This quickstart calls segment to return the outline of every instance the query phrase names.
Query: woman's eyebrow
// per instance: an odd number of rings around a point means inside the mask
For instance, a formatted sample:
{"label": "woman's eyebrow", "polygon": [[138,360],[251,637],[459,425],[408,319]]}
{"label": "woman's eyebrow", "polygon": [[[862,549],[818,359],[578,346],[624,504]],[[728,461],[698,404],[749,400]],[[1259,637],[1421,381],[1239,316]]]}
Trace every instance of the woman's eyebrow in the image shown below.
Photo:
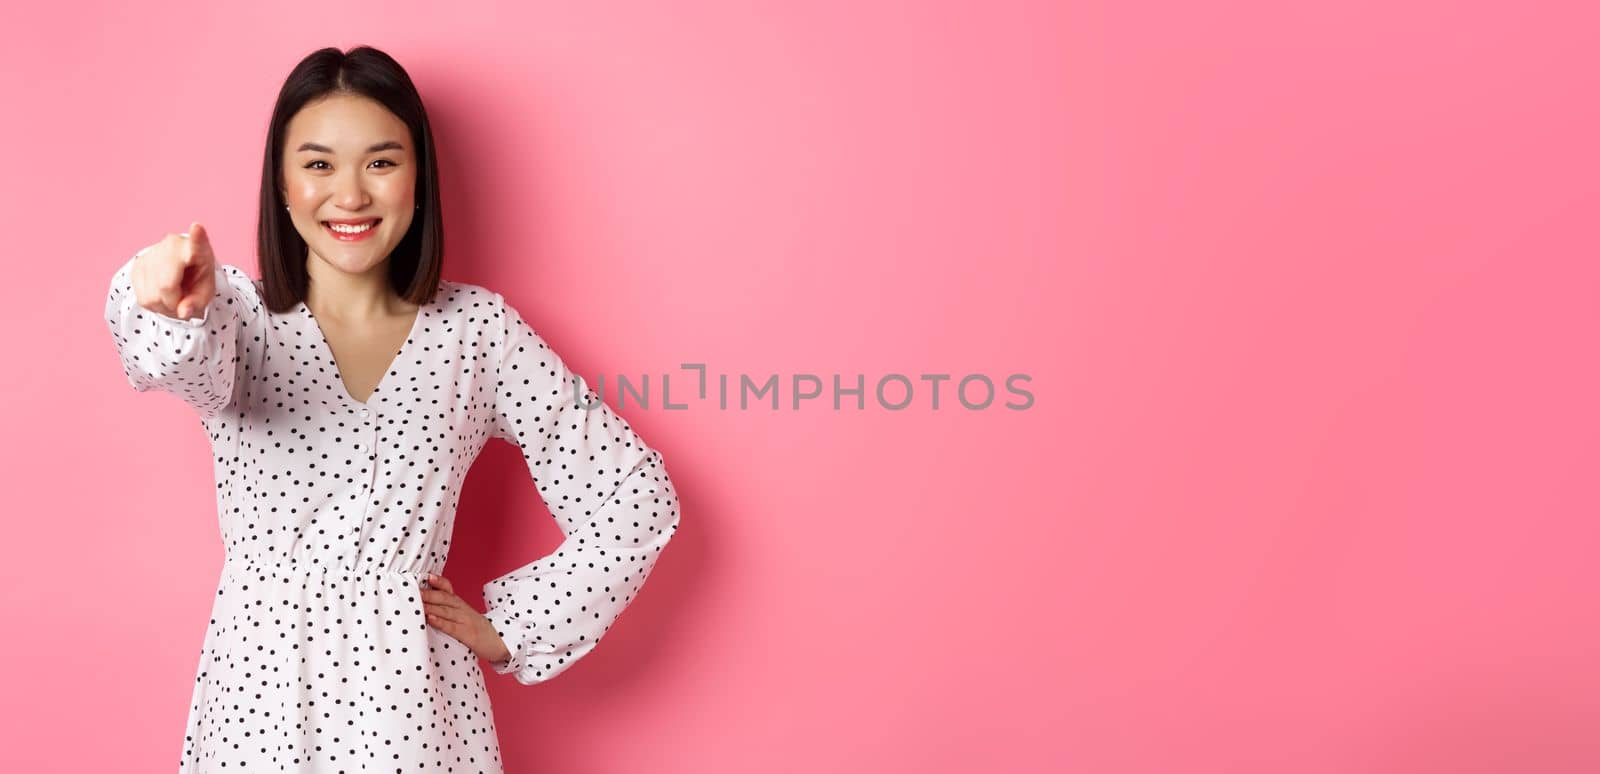
{"label": "woman's eyebrow", "polygon": [[[366,153],[374,153],[379,151],[392,149],[397,150],[403,150],[403,144],[392,140],[378,143],[372,146],[367,149]],[[319,144],[311,142],[305,142],[297,148],[297,152],[310,151],[315,152],[332,153],[333,151],[329,148]]]}

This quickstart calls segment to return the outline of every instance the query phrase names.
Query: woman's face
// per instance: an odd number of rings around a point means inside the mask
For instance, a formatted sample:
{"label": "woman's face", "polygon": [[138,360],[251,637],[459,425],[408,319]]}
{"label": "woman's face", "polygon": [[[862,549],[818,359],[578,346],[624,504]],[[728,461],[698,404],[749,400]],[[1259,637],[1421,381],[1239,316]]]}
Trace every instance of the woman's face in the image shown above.
{"label": "woman's face", "polygon": [[[384,263],[411,225],[415,213],[416,157],[407,125],[378,102],[363,96],[336,94],[307,104],[289,120],[282,156],[281,191],[295,227],[309,247],[308,260],[319,260],[346,273],[362,274]],[[338,233],[330,222],[347,222],[358,228],[376,223],[363,233]]]}

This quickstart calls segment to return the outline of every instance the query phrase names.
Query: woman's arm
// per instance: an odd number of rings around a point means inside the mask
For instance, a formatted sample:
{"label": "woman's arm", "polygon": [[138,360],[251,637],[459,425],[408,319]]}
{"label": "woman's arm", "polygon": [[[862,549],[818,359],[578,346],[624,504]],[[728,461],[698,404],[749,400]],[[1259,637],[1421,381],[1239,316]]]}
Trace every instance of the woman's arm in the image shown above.
{"label": "woman's arm", "polygon": [[[525,686],[551,679],[591,651],[640,589],[679,524],[679,501],[659,452],[649,448],[622,418],[605,405],[501,296],[495,295],[503,328],[495,353],[497,376],[490,432],[519,446],[540,495],[567,537],[555,552],[488,582],[483,588],[488,618],[511,652],[509,659],[490,663],[498,674],[510,673]],[[580,392],[588,408],[577,403]]]}

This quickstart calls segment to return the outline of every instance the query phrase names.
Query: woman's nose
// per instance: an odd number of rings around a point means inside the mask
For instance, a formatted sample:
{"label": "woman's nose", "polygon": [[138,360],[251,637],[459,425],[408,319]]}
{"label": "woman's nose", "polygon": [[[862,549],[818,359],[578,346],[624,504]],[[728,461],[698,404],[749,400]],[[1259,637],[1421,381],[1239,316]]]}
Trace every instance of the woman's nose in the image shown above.
{"label": "woman's nose", "polygon": [[341,208],[352,211],[358,211],[366,205],[366,196],[363,179],[358,171],[353,171],[339,176],[336,181],[335,198]]}

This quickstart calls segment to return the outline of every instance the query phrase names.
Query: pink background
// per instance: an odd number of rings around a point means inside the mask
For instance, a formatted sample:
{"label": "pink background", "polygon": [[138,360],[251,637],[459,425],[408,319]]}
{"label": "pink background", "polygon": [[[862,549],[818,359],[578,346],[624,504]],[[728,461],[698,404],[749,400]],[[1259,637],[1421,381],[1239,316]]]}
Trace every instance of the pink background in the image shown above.
{"label": "pink background", "polygon": [[[3,771],[172,771],[221,555],[205,434],[178,399],[128,389],[100,314],[110,273],[138,248],[201,219],[224,259],[251,272],[261,140],[276,91],[295,61],[320,45],[375,44],[406,64],[424,94],[442,146],[449,277],[504,291],[581,374],[658,374],[703,361],[713,374],[1032,375],[1033,409],[966,411],[948,393],[904,410],[624,409],[667,460],[684,500],[684,528],[644,592],[594,653],[564,676],[532,689],[489,675],[509,772],[1588,772],[1600,769],[1597,285],[1597,21],[1583,3],[937,3],[843,2],[207,4],[42,3],[0,23],[6,169],[0,199],[11,279],[4,308],[5,632]],[[448,573],[475,603],[481,582],[553,548],[558,535],[511,446],[495,443],[470,476]]]}

